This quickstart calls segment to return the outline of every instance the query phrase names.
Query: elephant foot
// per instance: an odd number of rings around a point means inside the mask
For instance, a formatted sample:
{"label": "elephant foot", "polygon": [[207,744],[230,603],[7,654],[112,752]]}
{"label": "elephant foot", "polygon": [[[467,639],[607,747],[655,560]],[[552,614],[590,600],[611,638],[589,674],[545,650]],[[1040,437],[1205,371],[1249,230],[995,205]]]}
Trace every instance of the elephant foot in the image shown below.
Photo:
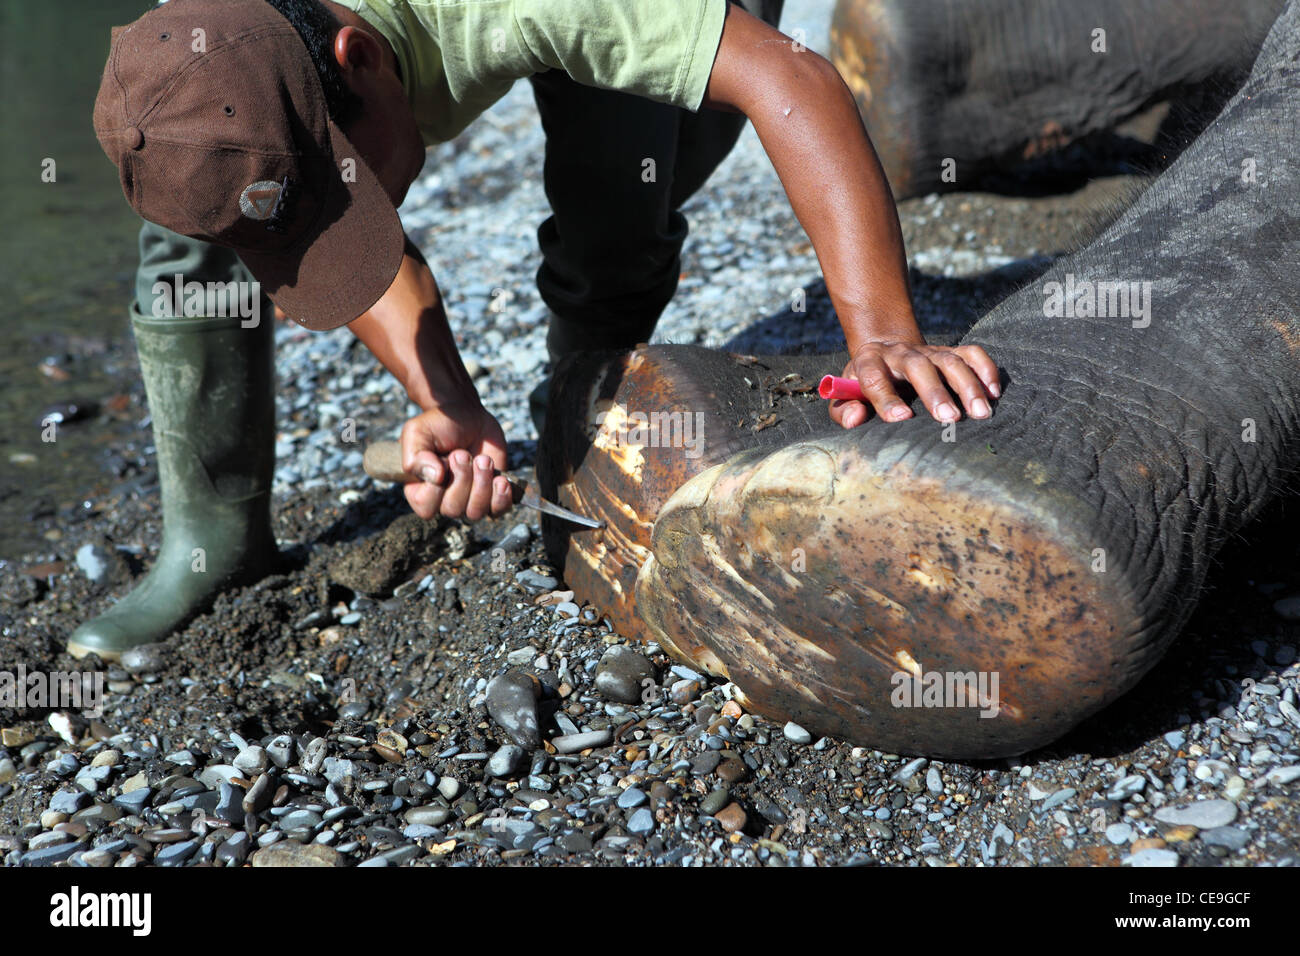
{"label": "elephant foot", "polygon": [[[1094,509],[1054,485],[1047,467],[1005,447],[987,421],[958,427],[987,429],[990,440],[970,434],[951,444],[929,418],[844,431],[829,421],[813,389],[822,371],[843,366],[843,356],[735,356],[688,347],[649,347],[621,356],[585,355],[560,370],[556,422],[544,442],[538,476],[561,504],[606,520],[604,532],[571,534],[558,523],[546,525],[548,549],[576,595],[601,607],[620,634],[657,643],[685,664],[734,682],[754,712],[888,751],[971,758],[1016,754],[1046,744],[1129,688],[1153,658],[1140,638],[1124,574],[1097,565]],[[657,414],[662,422],[697,415],[695,455],[665,427],[658,435],[627,428]]]}
{"label": "elephant foot", "polygon": [[750,710],[887,751],[959,758],[1002,756],[1024,752],[1063,733],[1104,702],[1123,675],[1122,645],[1134,612],[1111,591],[1109,579],[1091,570],[1088,543],[1059,519],[1060,501],[1035,500],[964,469],[960,452],[920,467],[898,445],[863,454],[844,435],[792,443],[774,452],[745,452],[690,479],[665,503],[655,524],[651,552],[637,577],[636,608],[653,638],[674,656],[738,684]]}

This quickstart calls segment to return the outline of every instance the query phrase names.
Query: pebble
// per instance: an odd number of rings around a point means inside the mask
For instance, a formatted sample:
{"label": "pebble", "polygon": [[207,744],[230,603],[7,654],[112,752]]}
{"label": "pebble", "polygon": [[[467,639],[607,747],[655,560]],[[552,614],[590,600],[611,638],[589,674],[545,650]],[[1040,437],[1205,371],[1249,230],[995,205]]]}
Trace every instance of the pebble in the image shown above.
{"label": "pebble", "polygon": [[726,832],[733,833],[742,831],[747,821],[747,815],[739,804],[732,803],[718,812],[715,817]]}
{"label": "pebble", "polygon": [[95,755],[90,764],[91,768],[100,767],[114,767],[121,761],[121,751],[114,749],[106,749]]}
{"label": "pebble", "polygon": [[1273,610],[1282,618],[1289,621],[1300,621],[1300,595],[1284,598],[1273,603]]}
{"label": "pebble", "polygon": [[717,774],[722,781],[728,784],[734,784],[747,779],[749,772],[748,768],[742,759],[729,758],[721,761],[717,769]]}
{"label": "pebble", "polygon": [[75,853],[83,851],[90,846],[87,842],[68,840],[63,842],[37,849],[30,849],[18,858],[19,866],[48,866],[65,861]]}
{"label": "pebble", "polygon": [[672,702],[680,706],[694,701],[702,691],[702,684],[696,680],[683,678],[676,681],[670,686],[669,697]]}
{"label": "pebble", "polygon": [[577,753],[583,750],[603,746],[612,740],[612,732],[608,730],[597,730],[584,733],[557,736],[550,741],[558,753],[563,754]]}
{"label": "pebble", "polygon": [[123,815],[122,810],[113,804],[99,803],[86,808],[75,814],[72,819],[87,825],[93,830],[102,828],[102,826],[120,819]]}
{"label": "pebble", "polygon": [[1043,810],[1050,810],[1072,799],[1078,792],[1072,788],[1064,788],[1052,794],[1042,805]]}
{"label": "pebble", "polygon": [[811,733],[799,725],[791,721],[786,723],[783,729],[783,733],[785,738],[796,744],[806,745],[812,742],[813,738]]}
{"label": "pebble", "polygon": [[643,685],[644,681],[654,682],[656,676],[653,664],[637,651],[624,645],[613,645],[602,655],[597,666],[594,683],[596,692],[607,698],[618,702],[632,704],[641,702],[644,690],[649,689],[649,685]]}
{"label": "pebble", "polygon": [[257,814],[269,807],[273,795],[271,787],[271,776],[262,773],[252,784],[242,798],[241,807],[245,813]]}
{"label": "pebble", "polygon": [[148,643],[129,648],[122,653],[120,660],[121,667],[129,673],[134,674],[144,674],[155,673],[162,670],[166,665],[168,654],[167,645],[163,643]]}
{"label": "pebble", "polygon": [[655,821],[653,815],[649,809],[644,807],[635,811],[628,820],[627,828],[629,832],[639,836],[644,836],[654,831],[655,827]]}
{"label": "pebble", "polygon": [[1291,703],[1283,699],[1278,702],[1278,710],[1289,722],[1300,728],[1300,711]]}
{"label": "pebble", "polygon": [[220,764],[215,764],[208,767],[198,775],[198,781],[209,789],[217,790],[222,782],[229,783],[237,779],[243,779],[243,772],[235,766]]}
{"label": "pebble", "polygon": [[251,862],[253,867],[337,867],[345,865],[344,857],[337,849],[320,844],[302,844],[292,841],[276,843],[258,850],[252,855]]}
{"label": "pebble", "polygon": [[714,816],[730,802],[730,794],[728,790],[723,788],[718,788],[709,793],[699,804],[699,811],[701,815]]}
{"label": "pebble", "polygon": [[159,849],[154,855],[153,862],[160,866],[181,866],[199,849],[199,842],[195,840],[188,840],[183,842],[174,842]]}
{"label": "pebble", "polygon": [[1114,845],[1123,845],[1129,843],[1133,836],[1134,830],[1130,824],[1122,822],[1118,822],[1108,826],[1105,831],[1105,836],[1108,842]]}
{"label": "pebble", "polygon": [[713,772],[719,765],[722,759],[720,754],[714,751],[710,751],[699,754],[690,761],[691,772],[698,776],[705,776]]}
{"label": "pebble", "polygon": [[905,783],[912,779],[921,769],[925,768],[928,763],[927,758],[915,758],[907,763],[896,772],[891,779],[901,783]]}
{"label": "pebble", "polygon": [[633,809],[647,802],[648,798],[644,791],[636,787],[629,787],[618,797],[617,804],[622,809]]}
{"label": "pebble", "polygon": [[936,767],[931,766],[927,771],[926,778],[926,785],[927,789],[931,794],[940,795],[944,792],[944,787],[941,774]]}
{"label": "pebble", "polygon": [[1153,867],[1177,867],[1179,863],[1179,857],[1176,851],[1165,849],[1156,849],[1143,849],[1133,853],[1122,860],[1123,865],[1142,868]]}
{"label": "pebble", "polygon": [[868,835],[879,839],[888,841],[893,840],[895,835],[893,829],[885,823],[874,819],[868,819],[864,824],[864,829]]}
{"label": "pebble", "polygon": [[[293,738],[288,735],[279,735],[267,743],[264,752],[270,763],[279,769],[285,769],[292,764],[295,754],[295,747]],[[241,766],[239,757],[233,762],[237,766]],[[316,772],[314,769],[307,772]],[[241,752],[240,757],[244,756]],[[265,769],[264,767],[257,770]]]}
{"label": "pebble", "polygon": [[1182,731],[1172,731],[1164,734],[1163,738],[1167,745],[1172,749],[1177,750],[1182,748],[1186,741],[1186,734]]}
{"label": "pebble", "polygon": [[322,820],[320,815],[312,811],[303,809],[290,812],[279,818],[276,825],[281,829],[287,831],[301,827],[313,829],[321,825]]}
{"label": "pebble", "polygon": [[84,791],[61,790],[55,793],[49,802],[49,811],[66,814],[70,816],[78,811],[83,809],[91,804],[93,799],[91,794]]}
{"label": "pebble", "polygon": [[1147,782],[1146,778],[1140,775],[1134,774],[1124,777],[1115,783],[1106,793],[1106,799],[1113,801],[1123,801],[1138,793],[1142,792],[1146,786]]}
{"label": "pebble", "polygon": [[500,549],[509,555],[526,550],[532,539],[532,533],[530,527],[525,523],[517,523],[494,546],[492,550]]}
{"label": "pebble", "polygon": [[75,554],[75,559],[78,566],[92,583],[98,583],[108,578],[111,570],[115,565],[114,559],[115,555],[109,554],[104,548],[92,543],[87,543],[78,548]]}
{"label": "pebble", "polygon": [[556,590],[559,583],[555,578],[544,575],[530,569],[515,573],[515,580],[527,591],[533,595]]}
{"label": "pebble", "polygon": [[216,861],[227,866],[241,866],[247,858],[251,845],[251,839],[246,832],[237,832],[227,839],[216,851]]}
{"label": "pebble", "polygon": [[536,678],[519,671],[511,670],[492,679],[486,687],[486,705],[489,715],[510,737],[519,746],[531,752],[540,746],[541,740],[537,710],[537,702],[540,695],[540,685]]}
{"label": "pebble", "polygon": [[411,861],[425,851],[417,845],[406,845],[387,850],[362,864],[369,863],[375,865],[372,861],[382,859],[385,865],[392,866],[399,866]]}
{"label": "pebble", "polygon": [[1300,764],[1274,768],[1261,779],[1265,783],[1281,786],[1289,784],[1300,778]]}
{"label": "pebble", "polygon": [[459,781],[454,778],[447,776],[443,776],[439,781],[437,785],[438,792],[447,800],[453,800],[461,792],[461,785]]}
{"label": "pebble", "polygon": [[70,835],[61,831],[48,831],[39,834],[31,838],[28,842],[28,850],[35,850],[42,849],[53,845],[60,844],[71,839]]}
{"label": "pebble", "polygon": [[1250,836],[1245,830],[1236,827],[1224,826],[1201,831],[1199,835],[1202,842],[1208,845],[1223,847],[1231,851],[1237,851],[1243,849],[1250,841]]}
{"label": "pebble", "polygon": [[1183,807],[1165,807],[1157,810],[1154,816],[1157,821],[1175,826],[1189,826],[1204,830],[1226,826],[1236,819],[1238,812],[1237,806],[1228,800],[1217,799],[1196,802]]}
{"label": "pebble", "polygon": [[310,741],[304,749],[301,766],[306,773],[313,774],[320,774],[328,753],[328,742],[323,738],[318,737]]}
{"label": "pebble", "polygon": [[152,789],[146,786],[126,792],[113,799],[112,804],[131,814],[138,815],[149,802],[152,796]]}
{"label": "pebble", "polygon": [[259,746],[250,746],[241,751],[233,760],[233,766],[249,777],[262,772],[271,764],[266,750]]}
{"label": "pebble", "polygon": [[328,782],[345,791],[351,788],[355,778],[355,766],[352,761],[339,757],[331,757],[324,760],[322,767],[323,775]]}
{"label": "pebble", "polygon": [[405,822],[410,825],[424,825],[432,827],[438,827],[445,823],[452,815],[452,811],[448,808],[435,805],[410,808],[404,815]]}
{"label": "pebble", "polygon": [[[593,849],[592,840],[582,832],[572,831],[561,836],[557,842],[560,847],[569,853],[574,854],[590,853]],[[653,831],[653,818],[651,817],[649,824],[649,828],[646,833]]]}
{"label": "pebble", "polygon": [[488,775],[497,778],[506,778],[515,775],[527,756],[527,752],[522,747],[515,744],[505,744],[496,751],[488,760],[485,768]]}

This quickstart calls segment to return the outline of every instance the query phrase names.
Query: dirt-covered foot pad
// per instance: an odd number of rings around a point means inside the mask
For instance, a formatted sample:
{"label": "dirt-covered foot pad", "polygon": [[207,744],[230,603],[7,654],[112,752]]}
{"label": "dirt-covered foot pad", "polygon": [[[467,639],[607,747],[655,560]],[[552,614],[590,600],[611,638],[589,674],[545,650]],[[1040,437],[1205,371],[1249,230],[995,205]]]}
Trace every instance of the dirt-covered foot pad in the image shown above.
{"label": "dirt-covered foot pad", "polygon": [[1131,686],[1136,677],[1128,653],[1131,612],[1109,576],[1093,572],[1086,540],[1057,518],[1051,495],[1032,495],[1033,479],[999,484],[961,472],[958,455],[917,460],[902,453],[900,443],[865,452],[854,432],[791,445],[773,453],[742,453],[688,481],[665,505],[655,526],[652,555],[637,578],[637,609],[658,641],[678,656],[737,683],[756,711],[887,751],[983,758],[1019,753],[1052,740]]}

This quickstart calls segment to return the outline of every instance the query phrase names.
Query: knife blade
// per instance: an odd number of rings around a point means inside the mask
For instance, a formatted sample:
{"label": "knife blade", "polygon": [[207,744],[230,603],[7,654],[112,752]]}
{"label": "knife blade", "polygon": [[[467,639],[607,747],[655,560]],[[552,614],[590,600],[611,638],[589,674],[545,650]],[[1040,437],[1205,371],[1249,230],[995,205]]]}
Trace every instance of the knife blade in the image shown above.
{"label": "knife blade", "polygon": [[[373,443],[366,448],[363,457],[363,468],[370,477],[376,480],[406,483],[425,481],[424,477],[406,472],[402,466],[402,457],[400,443],[396,441],[383,441]],[[516,503],[592,529],[605,528],[605,522],[590,518],[564,508],[542,497],[529,482],[506,475],[513,491],[513,498]]]}

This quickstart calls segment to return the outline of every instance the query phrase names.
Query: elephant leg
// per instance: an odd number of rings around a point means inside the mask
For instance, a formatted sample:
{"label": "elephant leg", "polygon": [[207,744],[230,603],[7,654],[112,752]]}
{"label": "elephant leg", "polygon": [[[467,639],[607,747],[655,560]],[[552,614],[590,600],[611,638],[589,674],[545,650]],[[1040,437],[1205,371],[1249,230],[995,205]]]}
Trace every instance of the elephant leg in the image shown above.
{"label": "elephant leg", "polygon": [[850,87],[898,199],[932,192],[974,188],[990,176],[1044,156],[1090,134],[1109,130],[1153,103],[1225,90],[1220,103],[1249,70],[1269,27],[1283,6],[1282,0],[1249,0],[1228,4],[1212,0],[986,0],[838,0],[831,24],[831,58]]}
{"label": "elephant leg", "polygon": [[585,427],[556,427],[539,468],[544,486],[564,504],[608,519],[604,535],[549,533],[549,542],[580,598],[614,605],[617,626],[736,684],[757,712],[883,749],[957,758],[1006,756],[1044,745],[1132,688],[1176,639],[1223,544],[1264,509],[1300,470],[1300,293],[1293,266],[1300,258],[1300,168],[1288,161],[1300,100],[1300,7],[1293,1],[1271,29],[1250,76],[1207,131],[1100,236],[984,316],[963,341],[984,346],[1004,373],[1004,391],[992,418],[942,425],[925,416],[844,431],[831,424],[809,386],[844,357],[752,357],[668,346],[579,359],[563,370],[559,399]]}

